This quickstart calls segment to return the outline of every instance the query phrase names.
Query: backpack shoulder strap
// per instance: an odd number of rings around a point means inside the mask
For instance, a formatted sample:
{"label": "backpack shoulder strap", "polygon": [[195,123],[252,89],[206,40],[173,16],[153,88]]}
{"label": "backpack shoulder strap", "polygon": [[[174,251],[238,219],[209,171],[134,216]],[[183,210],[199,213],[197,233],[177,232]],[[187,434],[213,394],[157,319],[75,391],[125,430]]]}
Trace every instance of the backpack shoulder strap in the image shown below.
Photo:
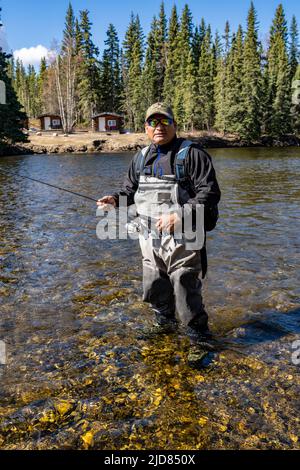
{"label": "backpack shoulder strap", "polygon": [[192,141],[188,140],[184,140],[181,145],[180,148],[175,157],[175,172],[176,178],[177,180],[181,180],[185,178],[186,177],[185,170],[185,159],[189,150],[190,146],[194,143]]}
{"label": "backpack shoulder strap", "polygon": [[139,153],[136,160],[135,167],[137,178],[139,178],[140,174],[143,172],[144,168],[145,158],[150,148],[150,146],[145,146],[147,147],[142,148]]}

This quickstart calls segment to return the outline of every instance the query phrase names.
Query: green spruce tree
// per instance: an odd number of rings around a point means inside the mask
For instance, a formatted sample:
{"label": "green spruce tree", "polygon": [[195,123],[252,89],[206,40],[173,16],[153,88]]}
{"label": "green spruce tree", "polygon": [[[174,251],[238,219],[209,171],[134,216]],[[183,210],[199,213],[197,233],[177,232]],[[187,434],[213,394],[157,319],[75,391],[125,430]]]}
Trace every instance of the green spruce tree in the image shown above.
{"label": "green spruce tree", "polygon": [[197,80],[197,69],[195,65],[193,52],[191,49],[189,53],[187,68],[186,71],[186,83],[189,85],[185,87],[183,97],[183,119],[182,126],[185,130],[189,130],[193,131],[199,123],[198,90],[199,90]]}
{"label": "green spruce tree", "polygon": [[239,25],[237,33],[232,35],[231,49],[228,56],[228,60],[226,70],[225,86],[226,90],[225,110],[226,128],[227,131],[240,134],[241,132],[241,124],[243,121],[244,112],[243,91],[243,62],[244,58],[243,43],[243,33],[241,25]]}
{"label": "green spruce tree", "polygon": [[18,58],[16,61],[15,72],[15,79],[13,83],[14,89],[17,95],[17,97],[24,110],[26,109],[27,103],[27,80],[25,68],[23,65],[22,61]]}
{"label": "green spruce tree", "polygon": [[230,25],[228,21],[226,21],[224,33],[223,40],[224,38],[224,44],[225,56],[227,56],[229,52],[231,45],[231,38],[230,29]]}
{"label": "green spruce tree", "polygon": [[103,112],[120,112],[121,108],[121,99],[122,91],[121,74],[120,51],[118,35],[114,26],[110,24],[107,31],[107,38],[105,41],[105,48],[103,54],[101,65],[100,86],[100,110]]}
{"label": "green spruce tree", "polygon": [[221,39],[218,32],[216,32],[215,41],[214,40],[215,62],[214,87],[214,95],[215,117],[214,126],[216,129],[224,134],[227,128],[226,111],[227,111],[226,106],[227,93],[226,86],[226,60],[223,54],[223,50],[222,46]]}
{"label": "green spruce tree", "polygon": [[78,18],[76,18],[75,23],[75,55],[78,56],[80,55],[82,49],[83,43],[83,36]]}
{"label": "green spruce tree", "polygon": [[186,93],[186,90],[189,85],[186,76],[186,71],[188,66],[191,48],[193,30],[192,15],[188,5],[185,5],[182,13],[179,30],[177,46],[174,52],[175,60],[175,90],[173,107],[174,105],[174,111],[179,127],[184,127],[185,118],[184,103],[184,97]]}
{"label": "green spruce tree", "polygon": [[123,44],[123,58],[122,71],[124,88],[122,108],[125,114],[125,124],[135,131],[142,130],[144,121],[143,95],[142,84],[143,48],[144,50],[144,37],[140,22],[139,17],[132,14],[131,17],[129,26],[126,32]]}
{"label": "green spruce tree", "polygon": [[242,92],[241,97],[244,108],[244,113],[241,120],[240,133],[241,137],[248,141],[256,139],[261,135],[261,108],[262,86],[260,50],[260,45],[258,39],[256,12],[252,1],[250,7],[248,14],[247,21],[247,30],[245,35],[243,64],[242,73]]}
{"label": "green spruce tree", "polygon": [[76,21],[73,8],[71,3],[69,3],[66,15],[65,24],[65,28],[63,33],[62,50],[62,55],[66,55],[70,53],[75,55],[76,49]]}
{"label": "green spruce tree", "polygon": [[214,118],[214,75],[213,77],[214,69],[214,57],[212,45],[211,30],[209,25],[201,46],[198,73],[198,97],[196,97],[198,105],[198,124],[201,130],[202,129],[210,130],[213,124]]}
{"label": "green spruce tree", "polygon": [[274,19],[270,31],[270,43],[267,55],[267,69],[266,74],[268,82],[265,91],[267,98],[266,112],[264,114],[264,128],[267,133],[276,137],[277,136],[291,131],[291,118],[290,114],[291,102],[291,79],[287,47],[288,29],[282,4],[280,4],[276,10]]}
{"label": "green spruce tree", "polygon": [[143,105],[146,110],[149,106],[153,103],[161,100],[161,96],[160,91],[163,84],[160,80],[159,69],[158,67],[159,63],[159,50],[157,41],[158,35],[158,22],[155,16],[152,21],[151,28],[149,34],[147,38],[147,46],[144,67],[143,66],[142,79]]}
{"label": "green spruce tree", "polygon": [[157,81],[157,96],[159,101],[163,100],[163,95],[164,81],[166,69],[167,43],[167,20],[163,0],[160,7],[160,11],[157,24],[157,30],[155,38],[156,57]]}
{"label": "green spruce tree", "polygon": [[206,25],[204,19],[202,17],[199,29],[197,25],[193,34],[192,41],[192,49],[194,64],[197,69],[199,66],[199,62],[201,50],[201,46],[205,36],[206,32]]}
{"label": "green spruce tree", "polygon": [[11,80],[12,85],[14,86],[15,78],[15,61],[13,55],[12,55],[8,62],[7,72],[9,77]]}
{"label": "green spruce tree", "polygon": [[289,56],[289,61],[291,80],[294,77],[298,66],[299,58],[299,40],[297,21],[295,16],[293,14],[290,30]]}
{"label": "green spruce tree", "polygon": [[[14,89],[12,85],[11,79],[8,75],[8,67],[11,56],[5,53],[0,46],[0,81],[3,81],[5,85],[5,104],[0,104],[0,150],[4,151],[4,147],[8,144],[13,144],[17,142],[25,142],[27,139],[26,135],[22,132],[23,122],[26,117],[25,113],[21,111],[21,107]],[[1,17],[0,17],[0,29],[2,28]],[[1,7],[0,9],[0,14],[1,16]]]}
{"label": "green spruce tree", "polygon": [[142,86],[144,97],[144,107],[146,108],[154,102],[161,101],[163,100],[163,92],[166,64],[166,44],[167,39],[166,22],[166,18],[164,9],[164,5],[162,2],[160,10],[159,18],[154,17],[152,22],[150,31],[147,40],[147,47],[142,79]]}
{"label": "green spruce tree", "polygon": [[172,9],[171,16],[169,22],[168,35],[168,39],[166,47],[166,66],[164,82],[163,95],[164,101],[168,103],[173,106],[174,104],[174,98],[176,82],[176,52],[178,45],[178,41],[179,23],[176,6],[174,5]]}
{"label": "green spruce tree", "polygon": [[39,72],[37,80],[37,114],[40,115],[46,112],[50,112],[47,109],[47,105],[44,101],[44,94],[45,82],[47,78],[47,64],[46,59],[44,56],[41,60],[40,65]]}
{"label": "green spruce tree", "polygon": [[[86,126],[89,126],[91,121],[91,117],[95,114],[99,100],[99,66],[97,57],[99,53],[98,49],[94,44],[92,39],[91,28],[92,24],[89,19],[89,10],[80,11],[80,29],[81,43],[79,51],[79,56],[80,60],[78,65],[77,82],[78,109],[81,120]],[[76,36],[78,41],[78,31]],[[76,40],[75,42],[75,51],[76,49]]]}

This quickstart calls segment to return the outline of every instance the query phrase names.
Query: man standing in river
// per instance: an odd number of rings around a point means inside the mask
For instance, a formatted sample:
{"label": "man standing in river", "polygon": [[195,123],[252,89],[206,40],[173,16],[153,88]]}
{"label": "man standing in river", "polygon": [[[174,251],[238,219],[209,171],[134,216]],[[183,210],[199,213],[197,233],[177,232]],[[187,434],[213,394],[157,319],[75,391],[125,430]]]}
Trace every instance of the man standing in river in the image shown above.
{"label": "man standing in river", "polygon": [[[147,235],[140,234],[139,238],[143,261],[143,300],[151,305],[155,313],[156,321],[151,330],[151,334],[160,334],[174,330],[178,319],[182,327],[190,339],[190,348],[187,360],[191,366],[201,366],[206,355],[213,350],[213,345],[208,329],[208,317],[202,301],[200,273],[205,278],[207,263],[205,241],[205,232],[214,228],[218,215],[217,205],[221,195],[211,158],[200,146],[176,136],[176,125],[172,109],[164,103],[156,103],[148,108],[145,118],[145,130],[152,144],[134,155],[120,192],[99,199],[97,205],[103,208],[109,204],[118,207],[120,196],[127,196],[127,206],[134,204],[140,217],[145,220],[151,213],[151,220],[155,220],[155,228],[160,236],[152,237],[148,217],[146,224],[149,228]],[[190,208],[190,219],[194,231],[195,225],[197,233],[203,231],[202,243],[191,249],[184,235],[180,238],[177,237],[177,226],[187,229],[188,211],[184,211],[184,218],[179,208]],[[197,226],[199,208],[203,214],[201,227]]]}

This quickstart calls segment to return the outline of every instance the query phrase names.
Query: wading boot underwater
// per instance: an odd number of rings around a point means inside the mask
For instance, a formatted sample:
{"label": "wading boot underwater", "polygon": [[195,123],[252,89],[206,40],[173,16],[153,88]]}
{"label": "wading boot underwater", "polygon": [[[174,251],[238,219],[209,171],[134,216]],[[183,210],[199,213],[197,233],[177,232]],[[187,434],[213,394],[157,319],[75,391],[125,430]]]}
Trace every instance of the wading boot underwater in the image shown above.
{"label": "wading boot underwater", "polygon": [[153,337],[161,335],[174,333],[176,330],[177,325],[175,321],[174,320],[162,324],[157,322],[153,323],[150,327],[145,327],[143,330],[143,336],[145,339],[148,338],[153,338]]}
{"label": "wading boot underwater", "polygon": [[189,366],[195,369],[201,369],[209,366],[213,359],[217,350],[212,335],[209,331],[208,327],[205,328],[197,323],[197,321],[189,323],[188,331],[188,335],[190,338],[190,345],[188,354],[187,359]]}
{"label": "wading boot underwater", "polygon": [[155,320],[151,326],[143,328],[143,338],[148,339],[152,338],[156,336],[166,334],[170,334],[175,332],[177,328],[177,321],[174,315],[174,313],[170,311],[169,305],[165,305],[155,306],[152,305],[155,315]]}

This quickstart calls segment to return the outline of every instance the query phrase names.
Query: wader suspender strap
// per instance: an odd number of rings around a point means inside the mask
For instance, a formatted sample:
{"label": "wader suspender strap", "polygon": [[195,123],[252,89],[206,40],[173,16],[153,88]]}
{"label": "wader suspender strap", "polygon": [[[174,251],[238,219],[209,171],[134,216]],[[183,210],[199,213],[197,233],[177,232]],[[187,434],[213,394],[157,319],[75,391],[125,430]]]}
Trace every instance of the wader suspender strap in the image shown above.
{"label": "wader suspender strap", "polygon": [[137,157],[136,164],[136,175],[138,180],[140,176],[144,169],[144,165],[145,159],[147,154],[150,149],[150,146],[148,146],[141,149],[141,150]]}
{"label": "wader suspender strap", "polygon": [[185,159],[189,150],[190,146],[192,145],[192,141],[186,140],[184,140],[180,148],[180,149],[176,155],[175,160],[175,170],[176,180],[180,181],[186,177],[185,170]]}
{"label": "wader suspender strap", "polygon": [[[189,149],[193,142],[188,140],[184,140],[175,158],[175,172],[176,180],[181,180],[186,178],[185,170],[185,159],[189,150]],[[136,161],[136,173],[138,179],[140,175],[143,172],[145,159],[147,154],[150,149],[150,145],[141,149]]]}

